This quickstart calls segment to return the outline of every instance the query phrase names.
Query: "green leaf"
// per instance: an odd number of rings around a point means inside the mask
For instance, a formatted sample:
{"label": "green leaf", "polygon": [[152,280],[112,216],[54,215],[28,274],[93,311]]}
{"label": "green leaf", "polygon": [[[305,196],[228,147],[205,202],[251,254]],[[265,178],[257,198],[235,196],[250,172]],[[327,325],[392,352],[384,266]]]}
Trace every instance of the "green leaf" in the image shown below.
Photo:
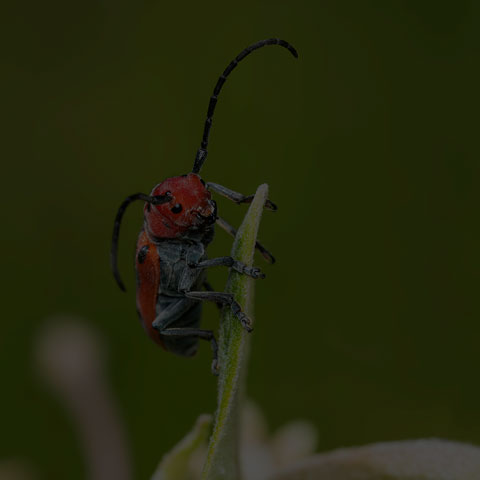
{"label": "green leaf", "polygon": [[[219,354],[220,370],[218,386],[218,401],[213,432],[210,440],[205,468],[202,476],[202,480],[217,480],[221,479],[236,480],[241,479],[239,463],[239,433],[240,415],[246,371],[246,364],[248,349],[247,333],[229,308],[224,308],[221,321],[219,339]],[[265,183],[259,187],[235,238],[231,254],[233,258],[246,264],[252,266],[258,229],[266,200],[268,196],[268,187]],[[247,276],[238,273],[231,270],[225,291],[233,294],[245,313],[252,319],[253,313],[254,280]]]}
{"label": "green leaf", "polygon": [[168,453],[161,460],[151,480],[191,480],[192,474],[190,467],[190,462],[195,453],[205,446],[210,429],[212,419],[210,415],[201,415],[197,420],[192,430]]}
{"label": "green leaf", "polygon": [[386,480],[476,480],[480,479],[480,448],[472,445],[437,439],[418,440],[381,443],[352,448],[347,448],[313,456],[301,462],[270,478],[270,480]]}

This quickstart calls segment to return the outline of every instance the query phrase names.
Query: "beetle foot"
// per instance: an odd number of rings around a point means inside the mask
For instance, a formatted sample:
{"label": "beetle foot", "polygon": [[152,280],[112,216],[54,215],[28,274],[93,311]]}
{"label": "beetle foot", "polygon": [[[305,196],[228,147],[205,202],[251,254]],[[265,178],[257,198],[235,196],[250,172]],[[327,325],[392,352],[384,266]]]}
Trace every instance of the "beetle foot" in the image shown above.
{"label": "beetle foot", "polygon": [[245,273],[255,279],[264,279],[266,276],[259,268],[255,267],[247,267],[249,270],[250,271]]}
{"label": "beetle foot", "polygon": [[241,262],[236,261],[232,266],[234,270],[235,270],[240,273],[245,274],[255,279],[264,279],[266,276],[259,268],[255,267],[250,267],[246,265]]}
{"label": "beetle foot", "polygon": [[278,210],[278,206],[274,203],[268,199],[265,202],[265,208],[270,209],[268,210],[274,211],[274,212]]}
{"label": "beetle foot", "polygon": [[212,373],[214,376],[218,376],[219,374],[219,367],[218,360],[219,359],[215,358],[212,360],[211,369]]}
{"label": "beetle foot", "polygon": [[252,323],[248,316],[242,312],[240,312],[237,316],[241,323],[243,328],[249,333],[253,331]]}

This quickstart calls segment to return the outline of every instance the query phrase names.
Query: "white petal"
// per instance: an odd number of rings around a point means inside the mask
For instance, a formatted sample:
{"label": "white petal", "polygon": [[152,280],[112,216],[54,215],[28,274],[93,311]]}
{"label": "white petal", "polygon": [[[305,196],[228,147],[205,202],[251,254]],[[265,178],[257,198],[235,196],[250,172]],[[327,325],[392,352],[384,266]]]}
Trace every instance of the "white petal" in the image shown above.
{"label": "white petal", "polygon": [[471,445],[435,439],[380,443],[362,447],[341,449],[328,453],[316,455],[287,469],[271,478],[271,480],[381,480],[387,479],[393,480],[480,480],[480,448]]}

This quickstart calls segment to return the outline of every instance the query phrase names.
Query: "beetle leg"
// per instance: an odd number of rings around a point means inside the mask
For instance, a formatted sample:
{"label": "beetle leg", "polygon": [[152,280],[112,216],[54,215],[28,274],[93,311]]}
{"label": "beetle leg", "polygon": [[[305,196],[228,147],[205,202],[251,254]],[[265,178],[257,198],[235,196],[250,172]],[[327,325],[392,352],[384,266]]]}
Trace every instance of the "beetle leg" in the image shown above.
{"label": "beetle leg", "polygon": [[234,298],[233,294],[221,292],[209,292],[194,291],[190,292],[184,292],[184,295],[188,298],[203,301],[212,301],[217,303],[221,303],[230,307],[232,312],[237,318],[241,323],[243,327],[247,332],[251,332],[253,329],[251,325],[251,321],[246,314],[242,311],[241,307],[238,303]]}
{"label": "beetle leg", "polygon": [[263,274],[259,268],[255,267],[250,267],[241,262],[235,260],[229,256],[220,257],[209,259],[193,264],[189,264],[189,268],[201,269],[218,266],[225,266],[230,267],[234,270],[238,272],[249,276],[255,279],[261,279],[265,278],[265,274]]}
{"label": "beetle leg", "polygon": [[[228,233],[235,238],[237,230],[226,221],[223,218],[217,217],[216,223]],[[267,261],[271,263],[275,263],[275,259],[273,255],[264,247],[258,242],[256,242],[255,247],[264,257]]]}
{"label": "beetle leg", "polygon": [[[206,291],[213,292],[215,291],[211,284],[207,281],[206,280],[203,282],[203,286],[204,286]],[[217,307],[220,309],[223,307],[223,304],[219,302],[216,302]]]}
{"label": "beetle leg", "polygon": [[206,340],[211,342],[213,357],[212,364],[211,368],[214,375],[218,375],[218,347],[213,331],[209,330],[198,329],[192,328],[167,328],[160,331],[160,335],[172,336],[176,336],[183,337],[181,336],[195,337]]}
{"label": "beetle leg", "polygon": [[162,310],[152,323],[152,326],[160,333],[171,324],[183,316],[196,303],[189,299],[183,297],[179,297],[178,300]]}
{"label": "beetle leg", "polygon": [[181,274],[180,279],[178,285],[178,291],[181,293],[191,290],[197,281],[199,276],[199,272],[194,269],[187,266],[183,270]]}
{"label": "beetle leg", "polygon": [[[250,195],[246,196],[240,193],[218,184],[211,182],[207,182],[207,188],[225,197],[238,204],[243,203],[251,203],[255,195]],[[270,209],[268,210],[276,211],[278,208],[274,203],[267,199],[265,203],[265,208]]]}

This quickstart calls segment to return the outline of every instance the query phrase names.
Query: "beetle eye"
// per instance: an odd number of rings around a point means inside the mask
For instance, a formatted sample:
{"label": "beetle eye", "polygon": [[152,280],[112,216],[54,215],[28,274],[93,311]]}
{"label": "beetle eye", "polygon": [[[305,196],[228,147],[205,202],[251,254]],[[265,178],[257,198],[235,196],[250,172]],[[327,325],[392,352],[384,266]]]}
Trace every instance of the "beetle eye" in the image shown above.
{"label": "beetle eye", "polygon": [[182,210],[182,205],[177,203],[171,209],[172,212],[176,214],[180,213]]}

